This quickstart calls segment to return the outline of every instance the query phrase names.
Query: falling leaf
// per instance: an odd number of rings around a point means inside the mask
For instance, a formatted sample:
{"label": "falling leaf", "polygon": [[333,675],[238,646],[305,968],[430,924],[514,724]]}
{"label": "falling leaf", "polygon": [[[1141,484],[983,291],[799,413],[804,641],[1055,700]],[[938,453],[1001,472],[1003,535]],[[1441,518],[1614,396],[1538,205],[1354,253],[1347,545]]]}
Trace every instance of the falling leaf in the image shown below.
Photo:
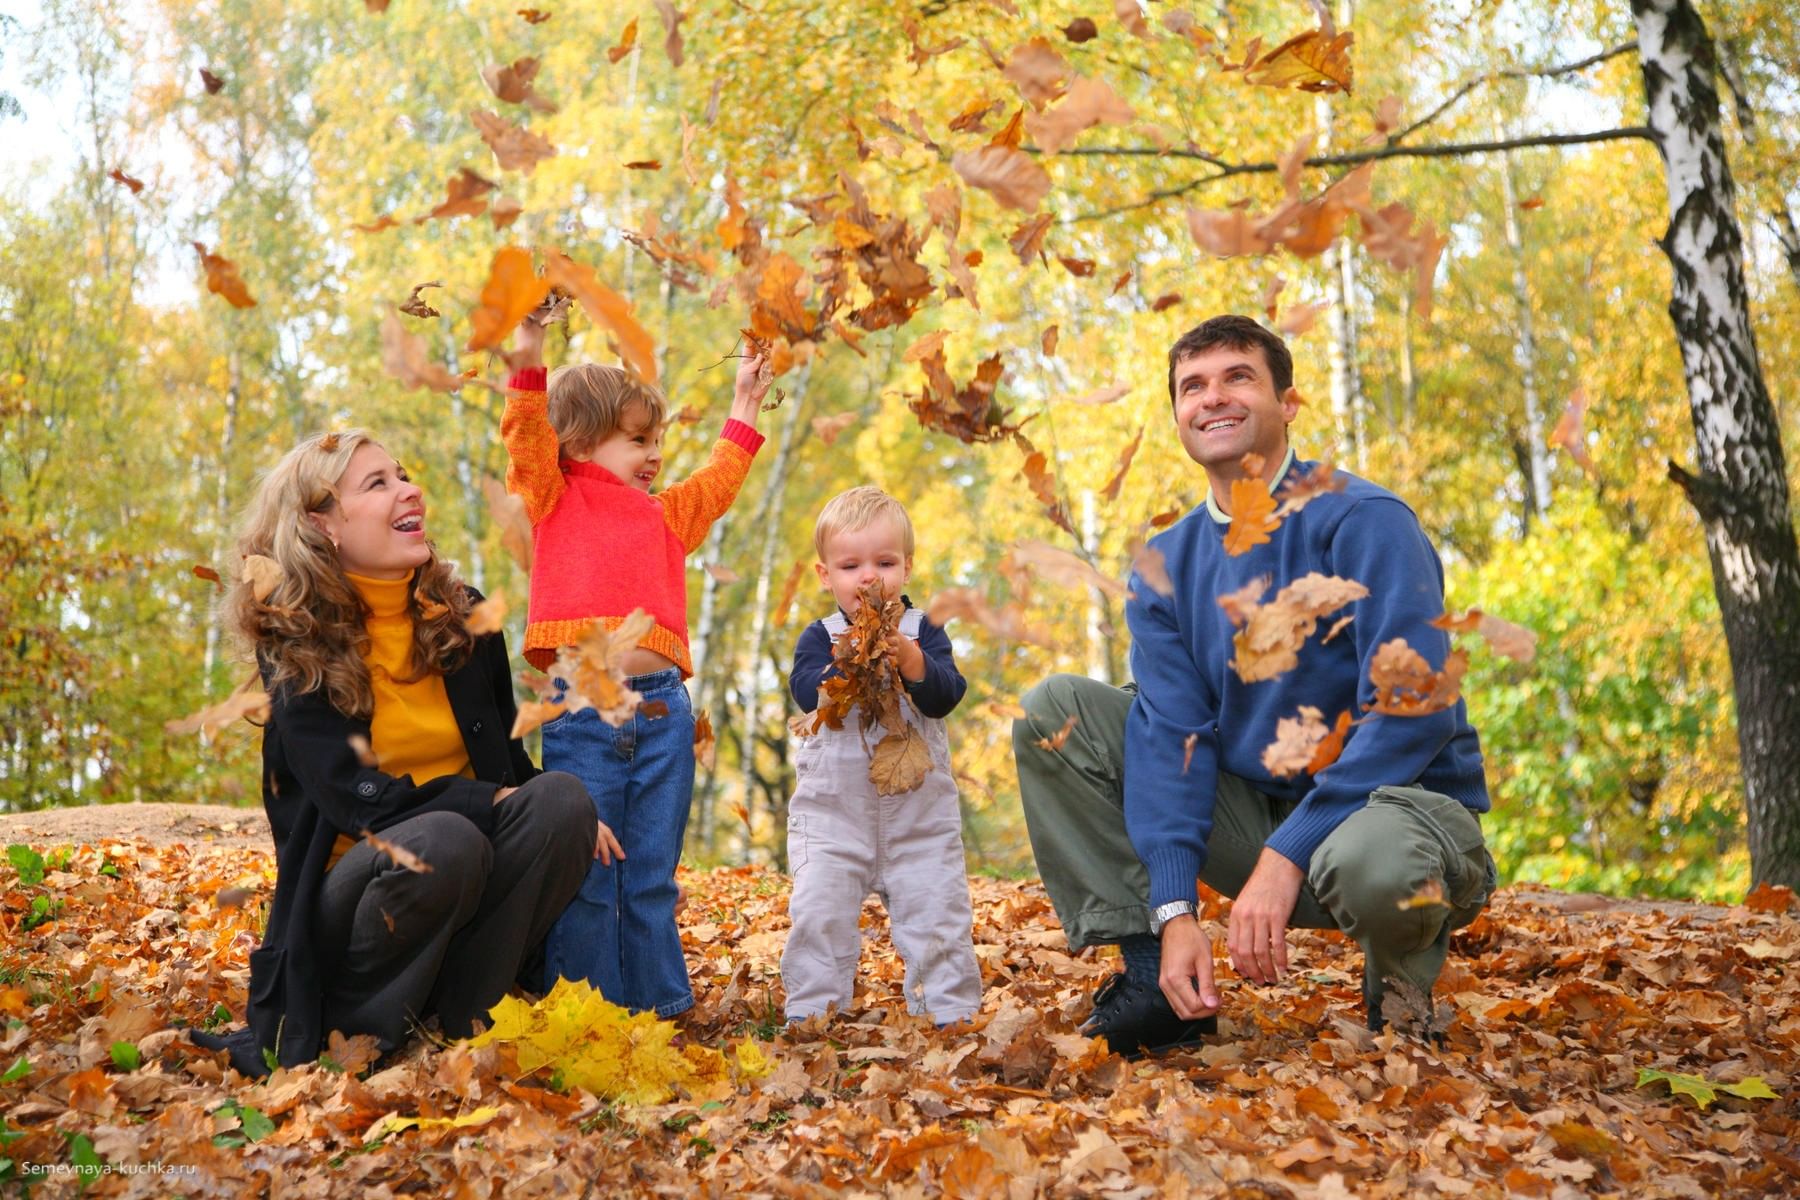
{"label": "falling leaf", "polygon": [[1040,748],[1054,752],[1060,751],[1067,741],[1072,731],[1079,721],[1079,717],[1072,713],[1056,732],[1046,737],[1036,739],[1035,744]]}
{"label": "falling leaf", "polygon": [[1321,644],[1327,644],[1333,640],[1354,621],[1354,616],[1346,615],[1333,623],[1321,640]]}
{"label": "falling leaf", "polygon": [[1579,385],[1571,394],[1563,412],[1547,440],[1549,447],[1563,449],[1580,468],[1591,475],[1597,473],[1597,467],[1588,452],[1583,423],[1589,400],[1585,387]]}
{"label": "falling leaf", "polygon": [[546,250],[545,255],[545,278],[548,283],[562,287],[572,294],[587,314],[608,331],[626,367],[643,382],[654,386],[659,378],[653,339],[638,321],[624,298],[600,282],[593,269],[574,261],[554,250]]}
{"label": "falling leaf", "polygon": [[1072,73],[1069,63],[1042,37],[1036,37],[1015,47],[1001,73],[1018,87],[1020,94],[1034,106],[1041,106],[1063,93],[1063,83]]}
{"label": "falling leaf", "polygon": [[1433,672],[1426,661],[1401,638],[1395,638],[1379,646],[1371,663],[1370,680],[1376,690],[1373,710],[1383,714],[1405,717],[1427,715],[1452,707],[1460,698],[1461,681],[1468,669],[1468,657],[1461,649],[1449,652],[1442,672]]}
{"label": "falling leaf", "polygon": [[1051,648],[1055,645],[1048,630],[1031,624],[1025,617],[1023,606],[1015,601],[996,608],[990,604],[985,594],[975,588],[954,587],[943,590],[932,596],[926,607],[927,617],[934,625],[943,626],[952,620],[962,619],[974,622],[1004,640],[1025,642]]}
{"label": "falling leaf", "polygon": [[1125,588],[1119,581],[1099,572],[1087,561],[1072,553],[1036,540],[1025,539],[1012,543],[1005,555],[1009,563],[1030,573],[1037,578],[1067,587],[1093,588],[1116,598],[1124,597]]}
{"label": "falling leaf", "polygon": [[1040,339],[1042,353],[1046,356],[1055,356],[1060,334],[1058,325],[1052,324],[1044,329]]}
{"label": "falling leaf", "polygon": [[108,177],[128,188],[134,196],[143,191],[145,185],[142,181],[127,174],[121,169],[116,168],[109,172]]}
{"label": "falling leaf", "polygon": [[1290,336],[1297,336],[1306,332],[1312,327],[1319,315],[1329,308],[1331,301],[1292,305],[1276,322],[1277,331]]}
{"label": "falling leaf", "polygon": [[1519,208],[1524,211],[1534,211],[1543,207],[1545,203],[1544,199],[1540,196],[1533,196],[1520,202]]}
{"label": "falling leaf", "polygon": [[636,160],[624,163],[624,168],[631,170],[660,171],[663,165],[660,160],[650,159],[652,160]]}
{"label": "falling leaf", "polygon": [[1314,572],[1287,585],[1267,604],[1257,602],[1269,581],[1265,578],[1216,600],[1234,625],[1241,627],[1233,640],[1235,656],[1230,665],[1246,684],[1274,678],[1298,666],[1298,650],[1316,629],[1318,620],[1346,604],[1368,596],[1368,589],[1361,583]]}
{"label": "falling leaf", "polygon": [[533,8],[516,9],[518,15],[528,23],[534,25],[550,20],[554,14]]}
{"label": "falling leaf", "polygon": [[1026,452],[1020,473],[1043,508],[1046,516],[1056,525],[1073,535],[1074,531],[1059,494],[1057,479],[1050,467],[1048,457],[1044,452],[1035,450],[1019,435],[1014,435]]}
{"label": "falling leaf", "polygon": [[634,17],[623,29],[619,43],[606,51],[608,61],[615,64],[635,49],[638,35],[638,20]]}
{"label": "falling leaf", "polygon": [[1095,272],[1096,266],[1094,260],[1068,257],[1059,255],[1056,260],[1072,275],[1079,277],[1091,277]]}
{"label": "falling leaf", "polygon": [[951,166],[967,184],[988,192],[1003,206],[1029,212],[1036,210],[1051,188],[1051,178],[1030,156],[1014,148],[989,144],[972,150],[961,151],[952,156]]}
{"label": "falling leaf", "polygon": [[1163,26],[1175,35],[1184,39],[1198,51],[1210,51],[1215,43],[1215,37],[1200,24],[1194,14],[1182,9],[1176,9],[1165,13],[1161,19]]}
{"label": "falling leaf", "polygon": [[950,331],[939,329],[926,334],[914,341],[902,354],[902,362],[919,362],[940,353]]}
{"label": "falling leaf", "polygon": [[538,307],[549,291],[552,281],[537,276],[532,267],[530,253],[519,246],[504,246],[494,254],[488,277],[482,288],[477,309],[471,315],[472,335],[465,349],[471,351],[496,348],[508,338],[524,317]]}
{"label": "falling leaf", "polygon": [[219,94],[225,86],[225,80],[221,77],[206,68],[200,68],[198,72],[202,82],[205,93],[209,95]]}
{"label": "falling leaf", "polygon": [[431,281],[414,286],[407,301],[397,307],[399,312],[422,318],[434,318],[439,316],[440,312],[425,302],[420,294],[427,288],[442,288],[442,283],[438,281]]}
{"label": "falling leaf", "polygon": [[1134,538],[1130,550],[1133,572],[1153,591],[1166,597],[1174,595],[1174,585],[1167,572],[1165,557],[1161,551]]}
{"label": "falling leaf", "polygon": [[1102,498],[1109,503],[1116,500],[1135,456],[1142,441],[1147,426],[1141,425],[1137,435],[1121,453],[1114,474],[1101,491]]}
{"label": "falling leaf", "polygon": [[353,734],[347,737],[347,742],[362,767],[374,769],[379,767],[379,758],[373,749],[369,738],[361,734]]}
{"label": "falling leaf", "polygon": [[445,393],[456,392],[465,382],[431,357],[424,338],[408,332],[395,315],[385,314],[380,330],[381,359],[383,370],[407,389],[422,387]]}
{"label": "falling leaf", "polygon": [[930,752],[923,735],[909,723],[903,729],[886,735],[875,745],[870,758],[869,777],[878,795],[891,796],[914,791],[924,780],[931,766]]}
{"label": "falling leaf", "polygon": [[1008,238],[1009,245],[1022,264],[1030,265],[1032,259],[1043,255],[1043,243],[1048,230],[1055,219],[1054,213],[1044,213],[1032,218],[1018,226]]}
{"label": "falling leaf", "polygon": [[1299,34],[1259,57],[1255,55],[1258,45],[1253,41],[1243,65],[1226,69],[1241,69],[1246,83],[1276,88],[1296,88],[1302,91],[1322,93],[1352,91],[1354,72],[1348,53],[1355,35],[1348,31],[1333,35],[1321,28]]}
{"label": "falling leaf", "polygon": [[738,573],[722,565],[714,563],[706,563],[703,569],[715,580],[721,584],[728,585],[741,581]]}
{"label": "falling leaf", "polygon": [[1056,397],[1058,401],[1089,407],[1097,407],[1114,403],[1131,392],[1131,384],[1108,384],[1074,396]]}
{"label": "falling leaf", "polygon": [[475,109],[468,113],[469,118],[492,151],[501,168],[507,170],[518,170],[529,176],[540,161],[556,156],[558,150],[548,140],[487,110]]}
{"label": "falling leaf", "polygon": [[537,93],[532,85],[541,64],[536,57],[520,57],[509,66],[491,65],[481,69],[481,77],[493,94],[503,102],[526,105],[539,112],[549,114],[557,111],[557,105]]}
{"label": "falling leaf", "polygon": [[191,568],[194,576],[211,582],[223,588],[223,581],[217,570],[204,564],[196,564]]}
{"label": "falling leaf", "polygon": [[514,724],[509,733],[510,738],[522,738],[545,723],[561,715],[568,710],[565,704],[557,702],[532,701],[526,700],[519,703]]}
{"label": "falling leaf", "polygon": [[1276,503],[1261,475],[1253,474],[1249,477],[1233,480],[1230,490],[1231,520],[1224,539],[1224,548],[1229,556],[1238,556],[1271,540],[1269,535],[1280,527],[1281,521],[1276,515]]}
{"label": "falling leaf", "polygon": [[1066,39],[1075,44],[1081,44],[1093,39],[1098,35],[1098,28],[1094,21],[1085,17],[1076,17],[1060,30]]}
{"label": "falling leaf", "polygon": [[1114,15],[1129,33],[1141,39],[1150,39],[1153,35],[1144,17],[1142,7],[1138,0],[1113,0]]}
{"label": "falling leaf", "polygon": [[1447,612],[1429,622],[1432,626],[1452,632],[1474,631],[1485,640],[1494,652],[1523,664],[1530,664],[1535,657],[1537,635],[1529,629],[1483,612],[1479,609],[1472,608],[1459,617]]}
{"label": "falling leaf", "polygon": [[694,753],[699,766],[704,770],[710,772],[714,769],[715,762],[716,740],[709,713],[703,710],[696,715],[694,734]]}
{"label": "falling leaf", "polygon": [[780,627],[785,624],[798,590],[799,584],[807,572],[808,565],[805,560],[798,560],[793,565],[784,581],[782,589],[772,614],[772,622],[775,627]]}
{"label": "falling leaf", "polygon": [[1104,80],[1088,77],[1078,77],[1060,102],[1041,112],[1027,113],[1023,119],[1026,130],[1044,154],[1056,154],[1073,146],[1081,133],[1099,124],[1127,124],[1136,118],[1133,110]]}
{"label": "falling leaf", "polygon": [[672,67],[678,68],[683,64],[684,58],[683,38],[679,31],[679,24],[688,15],[677,10],[670,0],[654,0],[655,6],[666,30],[664,45],[665,53]]}
{"label": "falling leaf", "polygon": [[1220,257],[1230,257],[1265,254],[1273,248],[1276,242],[1258,229],[1261,220],[1240,207],[1222,212],[1205,210],[1189,207],[1186,212],[1190,236],[1201,249]]}
{"label": "falling leaf", "polygon": [[497,633],[502,632],[508,608],[504,595],[497,594],[487,597],[473,606],[466,621],[466,627],[470,633],[478,635]]}
{"label": "falling leaf", "polygon": [[832,445],[841,434],[860,419],[860,414],[851,411],[820,417],[812,417],[812,429],[825,445]]}
{"label": "falling leaf", "polygon": [[1263,750],[1260,764],[1273,776],[1279,778],[1297,775],[1307,770],[1319,745],[1330,732],[1322,720],[1322,712],[1315,707],[1300,705],[1297,717],[1284,717],[1277,720],[1276,740]]}
{"label": "falling leaf", "polygon": [[[1323,462],[1304,474],[1295,476],[1282,485],[1275,497],[1280,503],[1273,515],[1283,520],[1297,513],[1313,500],[1325,495],[1342,492],[1347,482],[1331,462]],[[1291,388],[1294,398],[1298,403],[1298,393]]]}
{"label": "falling leaf", "polygon": [[171,735],[183,735],[198,732],[208,737],[240,719],[256,724],[266,721],[270,708],[270,697],[259,688],[251,687],[257,680],[253,677],[224,700],[209,706],[187,717],[166,722],[163,729]]}
{"label": "falling leaf", "polygon": [[377,233],[389,228],[397,227],[401,222],[396,218],[390,215],[385,215],[370,223],[352,223],[352,228],[363,233]]}
{"label": "falling leaf", "polygon": [[[457,216],[481,214],[487,208],[486,194],[496,190],[497,185],[468,168],[460,168],[457,175],[446,182],[446,199],[427,213],[414,219],[415,225],[433,219],[446,219]],[[358,226],[369,233],[377,230]]]}
{"label": "falling leaf", "polygon": [[250,294],[234,262],[215,254],[209,253],[205,245],[197,241],[192,243],[199,254],[206,276],[207,290],[224,298],[235,308],[255,307],[257,302]]}
{"label": "falling leaf", "polygon": [[656,623],[643,609],[634,609],[630,615],[610,625],[596,619],[574,644],[562,647],[549,674],[567,683],[561,701],[570,712],[591,708],[602,721],[616,728],[632,718],[644,697],[629,686],[629,676],[622,667],[626,658]]}
{"label": "falling leaf", "polygon": [[450,610],[445,604],[429,595],[421,588],[415,588],[413,597],[419,608],[419,614],[422,619],[428,621],[435,621],[447,615]]}
{"label": "falling leaf", "polygon": [[1399,910],[1404,911],[1425,908],[1446,908],[1451,907],[1446,899],[1442,881],[1436,878],[1428,880],[1412,895],[1397,901],[1396,905]]}
{"label": "falling leaf", "polygon": [[1184,738],[1183,745],[1184,749],[1181,775],[1187,775],[1200,735],[1197,733],[1190,733]]}
{"label": "falling leaf", "polygon": [[1157,296],[1150,306],[1153,312],[1162,312],[1182,302],[1182,295],[1176,291]]}
{"label": "falling leaf", "polygon": [[283,580],[283,570],[275,559],[259,554],[251,554],[243,557],[240,570],[240,577],[250,584],[254,600],[259,603],[265,602]]}

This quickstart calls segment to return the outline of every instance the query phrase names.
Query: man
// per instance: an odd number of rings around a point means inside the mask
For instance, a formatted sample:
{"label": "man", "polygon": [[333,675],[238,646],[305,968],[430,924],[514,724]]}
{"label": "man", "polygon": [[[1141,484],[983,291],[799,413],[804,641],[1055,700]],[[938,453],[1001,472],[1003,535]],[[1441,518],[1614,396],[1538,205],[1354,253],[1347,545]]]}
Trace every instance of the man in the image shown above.
{"label": "man", "polygon": [[[1169,351],[1169,387],[1178,438],[1209,480],[1208,500],[1150,543],[1163,557],[1172,596],[1134,572],[1127,609],[1135,690],[1061,674],[1029,691],[1013,731],[1023,804],[1037,865],[1072,946],[1117,943],[1127,968],[1101,985],[1084,1030],[1126,1055],[1191,1043],[1215,1031],[1219,1002],[1211,940],[1197,921],[1195,877],[1234,899],[1225,949],[1239,975],[1266,985],[1286,975],[1288,927],[1342,929],[1365,950],[1364,994],[1370,1028],[1382,1027],[1382,992],[1396,980],[1428,997],[1444,962],[1450,930],[1473,921],[1496,884],[1477,815],[1489,808],[1478,740],[1460,700],[1446,707],[1403,692],[1418,716],[1378,713],[1371,670],[1378,648],[1400,638],[1438,671],[1449,653],[1448,635],[1428,623],[1444,612],[1442,568],[1412,511],[1392,493],[1341,472],[1342,490],[1321,491],[1247,553],[1225,550],[1234,482],[1278,491],[1308,477],[1317,464],[1296,462],[1287,436],[1300,404],[1283,340],[1244,316],[1217,316],[1184,334]],[[1356,582],[1368,594],[1320,616],[1290,665],[1255,661],[1249,638],[1233,644],[1248,606],[1311,574]],[[1337,759],[1313,772],[1263,759],[1283,718],[1299,718],[1308,705],[1330,726],[1342,712],[1352,721]],[[1059,751],[1038,744],[1078,717]]]}

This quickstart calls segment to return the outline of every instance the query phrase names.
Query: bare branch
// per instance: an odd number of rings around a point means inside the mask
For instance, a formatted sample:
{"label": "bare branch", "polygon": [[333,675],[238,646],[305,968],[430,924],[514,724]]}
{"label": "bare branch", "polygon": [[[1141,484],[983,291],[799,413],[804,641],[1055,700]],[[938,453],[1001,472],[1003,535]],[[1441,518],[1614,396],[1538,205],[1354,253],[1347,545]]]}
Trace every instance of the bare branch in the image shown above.
{"label": "bare branch", "polygon": [[1633,40],[1577,61],[1538,68],[1515,67],[1485,74],[1469,79],[1426,116],[1387,138],[1386,145],[1398,144],[1421,128],[1432,123],[1477,87],[1500,78],[1550,78],[1577,72],[1620,55],[1637,49],[1637,42]]}
{"label": "bare branch", "polygon": [[[1656,140],[1649,127],[1635,126],[1566,134],[1538,134],[1506,139],[1416,146],[1386,145],[1366,150],[1316,156],[1305,159],[1304,165],[1312,168],[1350,166],[1391,158],[1463,157],[1523,148],[1572,145],[1629,139]],[[1152,191],[1143,201],[1071,217],[1067,224],[1083,223],[1149,207],[1164,200],[1178,197],[1225,178],[1241,175],[1275,173],[1281,168],[1277,162],[1223,163],[1215,156],[1195,151],[1174,150],[1162,151],[1152,147],[1078,147],[1061,152],[1066,156],[1120,157],[1125,156],[1159,156],[1198,159],[1220,167],[1215,171],[1175,186]]]}

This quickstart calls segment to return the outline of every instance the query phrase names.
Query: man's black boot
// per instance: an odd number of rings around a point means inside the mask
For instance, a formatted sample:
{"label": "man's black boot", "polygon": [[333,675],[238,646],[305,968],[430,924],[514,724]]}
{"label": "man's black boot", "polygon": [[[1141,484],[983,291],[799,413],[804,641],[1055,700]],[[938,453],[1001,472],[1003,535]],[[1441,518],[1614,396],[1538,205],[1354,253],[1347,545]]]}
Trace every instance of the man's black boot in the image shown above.
{"label": "man's black boot", "polygon": [[1144,981],[1122,972],[1106,980],[1095,992],[1093,1011],[1079,1030],[1089,1037],[1105,1037],[1111,1050],[1127,1058],[1200,1044],[1202,1038],[1217,1035],[1217,1016],[1188,1020],[1176,1015],[1155,980]]}

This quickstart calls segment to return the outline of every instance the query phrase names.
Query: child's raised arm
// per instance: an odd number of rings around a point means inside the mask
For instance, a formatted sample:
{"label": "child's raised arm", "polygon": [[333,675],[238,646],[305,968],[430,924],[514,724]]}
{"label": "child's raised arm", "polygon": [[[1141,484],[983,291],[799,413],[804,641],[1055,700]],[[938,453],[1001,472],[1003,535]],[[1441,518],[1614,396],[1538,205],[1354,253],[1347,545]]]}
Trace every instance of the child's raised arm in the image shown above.
{"label": "child's raised arm", "polygon": [[557,436],[549,422],[543,356],[546,306],[523,318],[515,334],[515,350],[507,356],[512,369],[501,426],[502,438],[508,454],[507,490],[524,498],[528,516],[534,525],[548,516],[567,486],[560,469]]}
{"label": "child's raised arm", "polygon": [[771,381],[764,373],[767,360],[763,354],[753,351],[741,360],[734,381],[734,395],[729,417],[755,428],[761,409],[762,400],[769,389]]}

